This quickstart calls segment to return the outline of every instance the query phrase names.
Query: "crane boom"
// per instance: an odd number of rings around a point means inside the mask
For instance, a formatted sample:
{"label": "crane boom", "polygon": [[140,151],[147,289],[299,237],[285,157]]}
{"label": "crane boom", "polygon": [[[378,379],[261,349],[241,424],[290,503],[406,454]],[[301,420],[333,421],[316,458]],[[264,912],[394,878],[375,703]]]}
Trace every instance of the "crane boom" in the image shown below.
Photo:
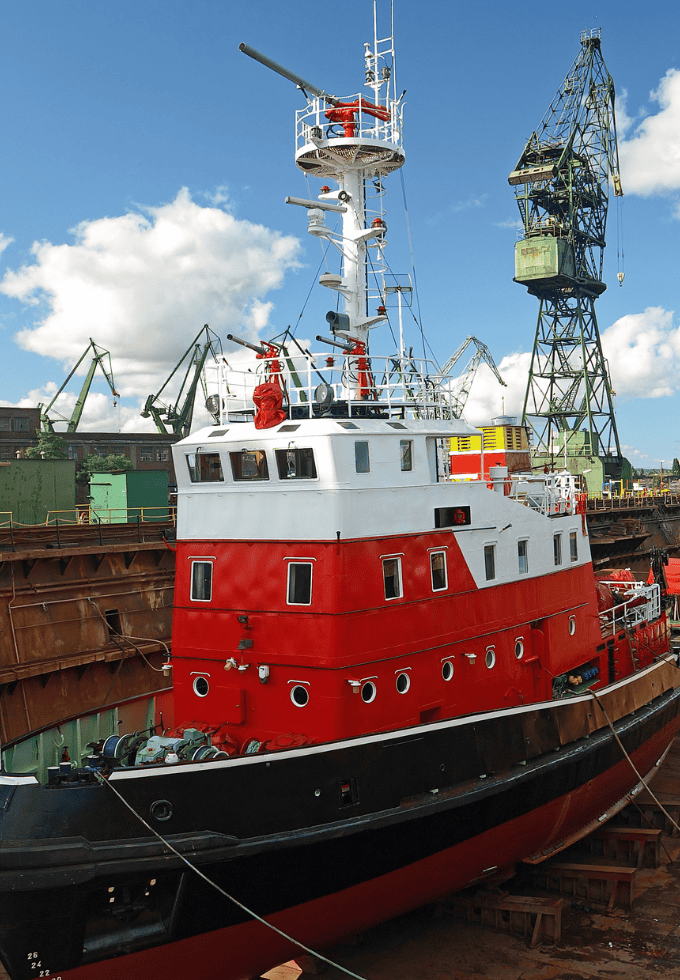
{"label": "crane boom", "polygon": [[444,379],[448,376],[453,367],[471,344],[475,346],[475,352],[468,362],[455,388],[449,387],[449,399],[453,417],[460,418],[468,398],[476,371],[482,360],[486,362],[501,385],[506,386],[498,370],[488,347],[476,337],[468,335],[463,342],[445,364],[441,372]]}
{"label": "crane boom", "polygon": [[[91,338],[89,344],[49,404],[45,407],[42,403],[38,405],[40,413],[40,426],[43,431],[54,431],[54,421],[50,416],[50,412],[58,399],[91,350],[92,360],[72,413],[69,419],[59,415],[59,421],[67,422],[67,432],[74,432],[78,427],[97,367],[99,366],[111,389],[114,399],[121,397],[115,387],[112,370],[110,352],[97,346]],[[108,364],[108,370],[105,364],[105,360]]]}
{"label": "crane boom", "polygon": [[[177,363],[157,394],[150,394],[140,415],[145,418],[152,417],[158,432],[163,434],[174,433],[184,437],[190,433],[197,390],[200,383],[206,397],[207,391],[203,374],[206,361],[210,352],[215,359],[222,354],[221,339],[205,324]],[[165,404],[160,397],[176,375],[186,363],[186,368],[175,403],[171,405]]]}

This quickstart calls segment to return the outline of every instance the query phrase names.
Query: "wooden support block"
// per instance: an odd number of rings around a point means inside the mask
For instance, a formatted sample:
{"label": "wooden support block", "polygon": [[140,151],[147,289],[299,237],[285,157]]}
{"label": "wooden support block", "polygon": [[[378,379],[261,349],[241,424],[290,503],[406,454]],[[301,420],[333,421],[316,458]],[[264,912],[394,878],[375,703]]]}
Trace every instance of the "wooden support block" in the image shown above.
{"label": "wooden support block", "polygon": [[529,896],[512,896],[507,894],[481,891],[473,895],[465,894],[455,894],[450,901],[454,912],[468,921],[477,921],[498,930],[517,932],[525,936],[531,935],[531,947],[536,946],[541,935],[552,939],[556,944],[561,938],[561,913],[564,900]]}
{"label": "wooden support block", "polygon": [[604,882],[612,882],[612,888],[607,911],[613,910],[621,885],[626,885],[628,889],[628,908],[632,907],[634,895],[635,868],[600,864],[582,864],[563,862],[557,862],[545,867],[546,883],[549,888],[551,878],[557,878],[559,890],[562,894],[564,882],[570,882],[572,894],[575,898],[577,894],[577,884],[579,880],[584,881],[586,885],[586,898],[590,901],[590,887],[592,882],[598,882],[600,886],[600,900],[604,901]]}
{"label": "wooden support block", "polygon": [[634,845],[635,865],[639,869],[642,865],[645,846],[649,844],[653,854],[653,864],[655,868],[659,867],[662,829],[643,827],[639,828],[629,827],[607,826],[597,831],[596,837],[606,842],[613,842],[618,856],[620,852],[619,844],[625,844],[630,852],[630,844]]}

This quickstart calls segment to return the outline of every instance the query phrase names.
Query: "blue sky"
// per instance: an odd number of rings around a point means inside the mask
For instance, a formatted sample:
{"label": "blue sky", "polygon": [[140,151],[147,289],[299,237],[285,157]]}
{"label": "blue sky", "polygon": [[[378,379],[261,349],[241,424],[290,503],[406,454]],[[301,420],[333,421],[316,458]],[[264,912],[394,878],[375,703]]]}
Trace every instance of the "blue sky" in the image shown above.
{"label": "blue sky", "polygon": [[[0,40],[0,161],[0,403],[31,404],[50,398],[92,338],[112,353],[115,380],[123,398],[115,411],[105,385],[98,383],[85,411],[82,428],[143,429],[138,407],[161,384],[204,322],[221,335],[273,336],[292,323],[302,339],[323,331],[329,293],[305,303],[320,260],[319,244],[306,235],[304,211],[283,204],[286,194],[308,196],[305,179],[293,164],[294,111],[305,103],[293,85],[242,55],[237,44],[245,42],[341,97],[362,90],[364,42],[372,37],[372,0],[313,6],[258,0],[246,4],[213,0],[96,1],[3,0]],[[579,51],[580,31],[601,27],[603,55],[616,84],[623,187],[624,286],[618,287],[616,206],[611,200],[605,270],[606,290],[596,308],[613,380],[620,440],[633,463],[651,466],[680,455],[680,347],[678,249],[680,210],[680,10],[676,3],[588,2],[525,8],[503,2],[394,1],[398,88],[406,88],[404,184],[424,333],[442,363],[468,333],[487,343],[509,387],[503,391],[480,370],[465,414],[476,424],[501,411],[520,411],[537,313],[537,300],[512,281],[517,210],[507,176]],[[411,272],[400,176],[394,174],[387,182],[390,265],[395,272]],[[388,0],[381,0],[379,24],[387,25]],[[67,411],[81,386],[70,383]]]}

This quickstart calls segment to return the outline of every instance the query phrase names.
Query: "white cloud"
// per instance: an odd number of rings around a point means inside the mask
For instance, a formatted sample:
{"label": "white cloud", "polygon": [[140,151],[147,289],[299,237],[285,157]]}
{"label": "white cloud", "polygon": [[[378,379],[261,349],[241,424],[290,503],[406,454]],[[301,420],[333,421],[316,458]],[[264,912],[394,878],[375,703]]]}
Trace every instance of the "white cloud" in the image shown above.
{"label": "white cloud", "polygon": [[12,237],[9,237],[0,232],[0,256],[4,251],[14,240]]}
{"label": "white cloud", "polygon": [[[619,152],[624,193],[631,192],[644,196],[680,190],[680,69],[669,69],[656,90],[650,93],[650,99],[658,104],[660,108],[656,114],[647,116],[633,128],[629,139],[619,140]],[[625,98],[617,113],[617,121],[622,132],[632,128],[634,123],[627,114]]]}
{"label": "white cloud", "polygon": [[494,225],[499,228],[508,228],[518,230],[522,230],[524,227],[523,222],[518,218],[516,219],[507,219],[503,221],[498,222],[494,222]]}
{"label": "white cloud", "polygon": [[[76,227],[74,244],[35,243],[32,249],[34,261],[4,275],[0,291],[37,310],[36,323],[15,335],[23,348],[56,358],[70,371],[91,340],[111,351],[116,386],[123,398],[133,399],[138,407],[150,392],[157,391],[205,322],[224,339],[229,331],[252,340],[267,327],[273,305],[265,295],[281,286],[285,272],[298,266],[299,240],[235,217],[227,210],[216,206],[203,207],[193,201],[187,189],[182,189],[171,203],[115,217],[82,222]],[[87,402],[82,429],[147,428],[142,418],[123,418],[125,406],[102,418],[93,391]],[[67,400],[81,389],[74,379]],[[224,200],[223,189],[217,189],[215,201]],[[84,361],[78,374],[84,374],[91,361]]]}
{"label": "white cloud", "polygon": [[618,320],[602,333],[602,348],[609,365],[612,384],[619,400],[626,401],[641,397],[648,398],[668,397],[680,389],[680,328],[673,327],[673,312],[657,307],[649,307],[643,313],[626,315]]}
{"label": "white cloud", "polygon": [[481,196],[469,195],[467,199],[459,201],[451,206],[451,211],[457,213],[467,209],[484,207],[488,197],[488,193],[483,193]]}
{"label": "white cloud", "polygon": [[529,352],[512,354],[503,358],[497,366],[506,387],[501,386],[491,370],[484,362],[480,364],[471,388],[466,407],[463,413],[466,421],[477,426],[490,424],[491,418],[504,414],[517,417],[519,422],[521,417],[528,377],[531,356]]}

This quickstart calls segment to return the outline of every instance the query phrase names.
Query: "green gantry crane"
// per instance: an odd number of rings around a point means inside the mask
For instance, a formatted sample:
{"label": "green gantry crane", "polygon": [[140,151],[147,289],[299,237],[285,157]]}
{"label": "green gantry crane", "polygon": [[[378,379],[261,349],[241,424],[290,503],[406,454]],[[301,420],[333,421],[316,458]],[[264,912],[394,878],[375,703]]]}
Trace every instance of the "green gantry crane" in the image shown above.
{"label": "green gantry crane", "polygon": [[616,135],[614,85],[601,55],[600,29],[582,33],[580,51],[537,130],[532,134],[508,180],[514,187],[522,222],[522,237],[515,245],[515,279],[538,297],[540,306],[522,420],[532,433],[535,453],[549,457],[562,452],[599,457],[612,479],[619,475],[624,462],[616,426],[608,367],[603,356],[594,303],[606,288],[602,276],[610,178],[617,196],[622,196]]}
{"label": "green gantry crane", "polygon": [[[197,390],[200,383],[205,397],[207,397],[207,389],[203,372],[206,361],[211,352],[215,360],[223,353],[220,338],[205,324],[168,377],[157,394],[149,395],[140,416],[145,418],[152,417],[159,433],[166,434],[174,433],[183,438],[190,433]],[[186,368],[176,400],[171,406],[160,400],[163,392],[184,365]]]}
{"label": "green gantry crane", "polygon": [[[57,392],[50,403],[46,406],[42,403],[38,405],[40,412],[40,426],[42,431],[54,432],[54,420],[49,416],[57,400],[88,354],[92,351],[92,360],[73,411],[69,419],[55,411],[53,414],[58,416],[57,421],[66,422],[67,426],[66,432],[74,432],[78,427],[97,367],[99,366],[108,383],[114,398],[114,408],[117,404],[117,400],[120,396],[115,387],[111,364],[111,359],[109,351],[98,347],[90,337],[90,343]],[[108,370],[105,364],[105,360],[108,365]]]}

